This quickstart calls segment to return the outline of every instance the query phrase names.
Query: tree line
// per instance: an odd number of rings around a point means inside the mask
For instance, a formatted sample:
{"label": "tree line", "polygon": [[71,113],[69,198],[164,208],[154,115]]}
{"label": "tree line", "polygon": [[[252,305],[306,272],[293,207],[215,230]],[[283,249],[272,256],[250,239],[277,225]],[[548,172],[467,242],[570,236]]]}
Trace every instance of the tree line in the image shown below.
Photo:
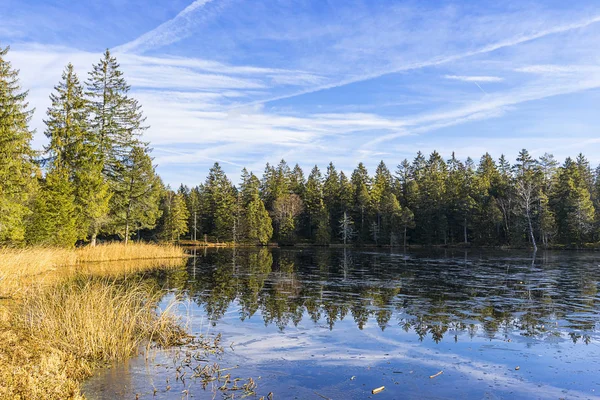
{"label": "tree line", "polygon": [[239,186],[233,185],[217,162],[210,170],[205,182],[193,188],[181,186],[178,191],[185,200],[190,218],[188,225],[189,232],[200,232],[215,240],[265,244],[272,240],[281,244],[310,243],[325,245],[334,244],[404,245],[409,244],[434,245],[469,244],[488,246],[525,246],[532,247],[558,245],[578,246],[600,242],[600,167],[593,170],[584,155],[580,154],[575,159],[567,158],[561,165],[550,153],[535,159],[524,148],[516,158],[516,163],[511,165],[503,154],[497,161],[487,153],[476,163],[470,158],[463,162],[453,155],[446,161],[436,150],[427,157],[420,151],[413,160],[403,160],[392,173],[382,160],[377,167],[374,175],[370,175],[363,163],[359,163],[349,177],[330,163],[324,173],[315,165],[306,178],[299,164],[291,168],[284,159],[276,165],[267,164],[261,178],[243,168]]}
{"label": "tree line", "polygon": [[34,134],[29,125],[33,112],[27,102],[27,92],[21,89],[17,72],[7,58],[10,49],[0,47],[0,245],[47,245],[72,246],[79,241],[95,244],[98,237],[122,239],[126,241],[142,233],[165,239],[173,239],[186,232],[188,216],[183,198],[166,187],[155,172],[149,144],[141,138],[147,128],[140,104],[129,93],[130,89],[116,60],[107,49],[99,62],[92,67],[85,82],[81,82],[72,64],[66,66],[59,82],[50,96],[51,104],[46,113],[44,133],[50,141],[43,151],[34,151],[30,145]]}
{"label": "tree line", "polygon": [[82,83],[71,64],[67,65],[59,82],[50,96],[51,104],[46,113],[45,133],[50,141],[43,151],[35,152],[31,146],[33,131],[28,127],[33,111],[27,104],[27,92],[21,89],[17,72],[6,58],[9,50],[0,47],[0,244],[72,245],[78,242],[96,243],[97,238],[119,238],[125,241],[135,238],[174,240],[185,238],[265,245],[272,241],[282,244],[310,243],[324,245],[337,243],[375,245],[447,245],[456,244],[530,246],[581,245],[600,242],[600,167],[593,170],[583,154],[559,164],[550,153],[535,159],[525,149],[519,153],[513,166],[503,155],[496,161],[487,153],[476,163],[470,158],[463,162],[453,155],[447,161],[436,150],[427,157],[419,152],[413,160],[402,160],[393,173],[382,160],[372,176],[361,162],[349,177],[330,163],[324,173],[315,165],[307,176],[297,163],[293,168],[283,160],[276,165],[267,164],[261,178],[244,168],[239,185],[233,184],[217,162],[211,169],[204,183],[192,188],[181,186],[176,192],[164,185],[156,173],[149,145],[141,136],[147,128],[141,106],[133,97],[117,61],[107,50]]}

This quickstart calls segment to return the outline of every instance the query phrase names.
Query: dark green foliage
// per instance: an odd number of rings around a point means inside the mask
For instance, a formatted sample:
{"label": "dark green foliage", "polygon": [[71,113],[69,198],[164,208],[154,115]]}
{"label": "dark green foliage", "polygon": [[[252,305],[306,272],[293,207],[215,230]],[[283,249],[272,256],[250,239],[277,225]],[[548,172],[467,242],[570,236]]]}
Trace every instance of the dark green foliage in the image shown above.
{"label": "dark green foliage", "polygon": [[227,177],[217,162],[210,170],[203,188],[202,203],[202,213],[204,218],[204,222],[203,226],[204,232],[209,234],[219,241],[229,241],[233,239],[235,216],[235,209],[237,201],[237,196],[235,188]]}
{"label": "dark green foliage", "polygon": [[186,190],[181,190],[176,193],[167,188],[162,194],[161,209],[162,216],[159,224],[160,228],[159,236],[162,240],[173,241],[179,240],[182,236],[188,232],[189,211],[185,199]]}
{"label": "dark green foliage", "polygon": [[6,59],[9,49],[0,47],[0,243],[21,243],[25,238],[25,217],[29,215],[28,202],[35,188],[35,176],[36,168],[33,162],[35,153],[30,146],[33,133],[28,127],[33,110],[28,109],[27,92],[21,90],[18,78],[18,71],[13,69],[10,62]]}
{"label": "dark green foliage", "polygon": [[76,207],[75,202],[74,189],[68,175],[64,169],[56,169],[47,174],[33,203],[32,214],[27,227],[27,243],[35,245],[72,247],[78,238],[75,214]]}
{"label": "dark green foliage", "polygon": [[145,120],[141,111],[141,107],[136,100],[128,95],[130,87],[125,80],[116,59],[110,53],[107,49],[98,64],[94,65],[87,82],[87,93],[90,99],[91,119],[90,123],[95,135],[105,174],[111,181],[115,175],[119,173],[123,164],[129,156],[134,147],[146,147],[140,141],[141,134],[147,128],[144,124]]}
{"label": "dark green foliage", "polygon": [[161,214],[159,202],[162,186],[160,178],[156,175],[152,160],[143,147],[134,147],[126,158],[120,164],[116,176],[120,177],[113,183],[113,195],[110,202],[111,218],[110,230],[123,238],[127,242],[131,236],[139,230],[153,228]]}

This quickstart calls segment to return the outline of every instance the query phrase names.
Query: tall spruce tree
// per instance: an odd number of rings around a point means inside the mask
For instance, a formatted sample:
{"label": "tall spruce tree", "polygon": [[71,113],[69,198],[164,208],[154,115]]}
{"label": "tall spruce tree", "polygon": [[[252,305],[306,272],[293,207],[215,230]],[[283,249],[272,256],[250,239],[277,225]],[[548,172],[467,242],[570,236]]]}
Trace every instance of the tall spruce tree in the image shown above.
{"label": "tall spruce tree", "polygon": [[102,157],[105,175],[112,181],[119,178],[115,176],[122,171],[122,166],[130,156],[133,148],[142,148],[146,145],[140,142],[140,136],[146,128],[145,124],[145,118],[142,113],[141,106],[135,99],[129,96],[130,87],[127,83],[116,59],[107,48],[100,62],[94,65],[87,81],[87,93],[90,99],[91,119],[91,126],[95,134],[99,152]]}
{"label": "tall spruce tree", "polygon": [[215,163],[210,170],[204,185],[204,214],[206,215],[205,228],[213,236],[218,240],[231,240],[233,236],[235,209],[237,201],[237,195],[236,190],[218,163]]}
{"label": "tall spruce tree", "polygon": [[49,145],[45,148],[51,168],[67,171],[67,179],[72,183],[75,209],[73,215],[76,220],[79,239],[85,239],[89,236],[93,246],[101,224],[107,218],[110,193],[108,185],[102,174],[102,158],[90,124],[89,102],[85,99],[83,88],[74,70],[72,64],[68,64],[63,73],[61,82],[55,88],[55,93],[50,95],[51,105],[47,112],[47,117],[45,121],[47,128],[45,134],[50,140]]}
{"label": "tall spruce tree", "polygon": [[0,47],[0,208],[0,243],[13,243],[22,242],[25,238],[25,217],[29,214],[28,205],[31,195],[35,188],[35,174],[37,169],[33,161],[35,154],[30,145],[33,133],[28,126],[33,110],[28,109],[27,96],[27,91],[22,91],[19,82],[18,71],[13,69],[10,62],[6,59],[9,49]]}
{"label": "tall spruce tree", "polygon": [[323,179],[319,168],[315,164],[308,177],[305,188],[304,208],[307,216],[308,237],[313,240],[316,233],[316,228],[320,223],[320,219],[326,216],[323,212],[324,203],[323,202]]}
{"label": "tall spruce tree", "polygon": [[551,200],[552,209],[556,217],[556,222],[559,239],[561,243],[568,244],[574,243],[581,244],[585,242],[589,236],[593,225],[594,217],[594,209],[587,183],[581,175],[581,171],[579,167],[571,158],[567,158],[564,164],[559,169],[557,182]]}
{"label": "tall spruce tree", "polygon": [[161,239],[173,242],[180,239],[180,237],[188,232],[188,226],[189,212],[185,202],[185,196],[184,191],[173,192],[169,187],[163,192],[161,204],[161,212],[162,210],[160,235]]}
{"label": "tall spruce tree", "polygon": [[360,240],[364,240],[368,237],[369,231],[368,213],[370,205],[371,199],[370,191],[371,181],[366,168],[361,161],[353,172],[350,179],[352,185],[354,205],[352,215],[354,220],[358,227],[359,237]]}
{"label": "tall spruce tree", "polygon": [[244,239],[250,243],[263,245],[267,245],[273,234],[273,230],[272,221],[259,194],[259,189],[260,183],[257,177],[251,173],[244,178],[241,189],[244,209],[242,221],[242,228]]}

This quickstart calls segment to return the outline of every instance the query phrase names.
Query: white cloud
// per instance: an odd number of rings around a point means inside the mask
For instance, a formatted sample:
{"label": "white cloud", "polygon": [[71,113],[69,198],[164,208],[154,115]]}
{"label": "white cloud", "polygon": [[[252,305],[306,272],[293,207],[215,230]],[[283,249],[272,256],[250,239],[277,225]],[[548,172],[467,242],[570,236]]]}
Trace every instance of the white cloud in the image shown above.
{"label": "white cloud", "polygon": [[515,71],[518,72],[535,74],[544,75],[554,75],[577,74],[584,74],[595,73],[597,74],[600,70],[600,66],[586,65],[559,65],[547,64],[545,65],[530,65],[522,67],[516,68]]}
{"label": "white cloud", "polygon": [[115,52],[143,52],[149,49],[156,49],[176,42],[189,35],[193,26],[208,17],[197,12],[214,0],[196,0],[170,20],[165,22],[154,29],[146,33],[132,41],[119,46],[115,48]]}
{"label": "white cloud", "polygon": [[445,75],[444,77],[445,79],[456,80],[467,82],[500,82],[504,80],[503,78],[494,76],[471,76],[451,75]]}

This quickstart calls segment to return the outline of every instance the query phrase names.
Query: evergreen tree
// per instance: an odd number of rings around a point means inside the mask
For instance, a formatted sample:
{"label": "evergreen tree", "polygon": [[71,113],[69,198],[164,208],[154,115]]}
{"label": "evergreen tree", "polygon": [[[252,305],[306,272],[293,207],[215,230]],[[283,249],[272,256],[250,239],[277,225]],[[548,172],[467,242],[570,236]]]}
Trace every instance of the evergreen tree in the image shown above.
{"label": "evergreen tree", "polygon": [[188,232],[188,226],[189,212],[185,202],[185,190],[181,190],[177,193],[175,193],[168,188],[163,192],[161,206],[162,217],[160,235],[161,239],[174,242],[175,241]]}
{"label": "evergreen tree", "polygon": [[426,162],[419,183],[419,197],[420,211],[416,216],[416,225],[418,229],[419,236],[425,243],[432,244],[446,243],[448,226],[446,218],[446,206],[445,202],[446,190],[447,168],[446,164],[442,157],[435,150]]}
{"label": "evergreen tree", "polygon": [[496,198],[497,190],[497,186],[500,176],[498,169],[492,157],[487,152],[481,159],[476,171],[473,184],[473,197],[475,201],[474,214],[474,223],[475,239],[478,244],[497,244],[498,234],[502,221],[502,213],[499,208]]}
{"label": "evergreen tree", "polygon": [[111,230],[124,238],[126,244],[133,233],[142,229],[152,229],[161,215],[159,203],[162,187],[161,179],[156,175],[152,160],[144,148],[135,146],[119,166],[118,176],[119,180],[113,183],[114,193],[111,199]]}
{"label": "evergreen tree", "polygon": [[368,214],[371,200],[370,189],[371,182],[366,168],[363,163],[359,163],[357,167],[353,172],[351,176],[351,181],[353,193],[354,206],[353,213],[353,218],[359,226],[359,238],[362,240],[366,240],[368,233]]}
{"label": "evergreen tree", "polygon": [[217,162],[210,170],[204,186],[204,208],[203,213],[206,217],[204,229],[208,233],[212,234],[218,240],[232,240],[233,234],[235,209],[237,201],[237,195],[236,190]]}
{"label": "evergreen tree", "polygon": [[[337,229],[337,222],[343,212],[341,209],[340,200],[341,189],[339,176],[332,162],[330,162],[328,166],[323,185],[323,201],[327,206],[329,222],[328,223],[330,228],[335,226]],[[337,236],[336,232],[329,232],[331,237],[331,233]]]}
{"label": "evergreen tree", "polygon": [[141,105],[133,98],[129,96],[130,87],[127,83],[116,59],[107,48],[100,62],[94,65],[87,82],[87,93],[90,99],[91,119],[91,126],[94,133],[105,175],[111,180],[120,179],[114,176],[120,173],[123,165],[128,159],[134,148],[145,147],[145,144],[140,142],[140,136],[147,127],[144,126],[145,120],[141,110]]}
{"label": "evergreen tree", "polygon": [[456,158],[453,152],[452,157],[447,163],[449,168],[446,189],[447,216],[450,232],[450,239],[453,241],[461,241],[468,244],[468,232],[471,214],[475,202],[472,196],[471,190],[473,178],[473,173],[461,162]]}
{"label": "evergreen tree", "polygon": [[33,161],[35,154],[30,145],[33,133],[28,127],[33,111],[28,109],[27,92],[21,90],[18,78],[18,71],[13,69],[10,62],[5,58],[10,48],[0,48],[0,192],[0,243],[11,243],[22,242],[25,238],[25,217],[29,214],[28,205],[31,195],[35,188],[35,181],[34,176],[37,170]]}
{"label": "evergreen tree", "polygon": [[297,194],[300,198],[304,199],[305,193],[305,179],[303,171],[300,166],[296,164],[293,169],[290,176],[289,183],[289,189],[292,193]]}
{"label": "evergreen tree", "polygon": [[248,175],[243,173],[242,176],[243,182],[241,190],[244,211],[242,224],[245,239],[251,243],[267,245],[273,234],[273,228],[272,221],[259,194],[259,182],[257,177],[253,174]]}
{"label": "evergreen tree", "polygon": [[323,209],[324,205],[323,200],[323,191],[322,176],[318,166],[315,165],[310,174],[307,180],[305,188],[305,193],[304,206],[307,217],[308,237],[312,239],[315,233],[315,229],[323,215]]}
{"label": "evergreen tree", "polygon": [[46,123],[47,127],[45,134],[50,139],[50,143],[45,149],[51,168],[60,169],[68,172],[67,179],[72,183],[75,208],[73,215],[75,219],[78,232],[78,238],[85,239],[89,236],[94,245],[101,223],[106,220],[110,195],[108,185],[102,175],[102,166],[101,159],[89,122],[89,105],[84,96],[83,89],[73,68],[72,64],[68,64],[63,73],[61,82],[55,88],[55,93],[50,95],[51,105],[48,110]]}
{"label": "evergreen tree", "polygon": [[584,243],[591,230],[594,218],[594,210],[587,184],[581,176],[579,166],[568,157],[563,166],[559,168],[557,181],[551,201],[552,209],[556,216],[556,222],[559,240],[563,243],[567,244],[574,243],[580,244]]}

